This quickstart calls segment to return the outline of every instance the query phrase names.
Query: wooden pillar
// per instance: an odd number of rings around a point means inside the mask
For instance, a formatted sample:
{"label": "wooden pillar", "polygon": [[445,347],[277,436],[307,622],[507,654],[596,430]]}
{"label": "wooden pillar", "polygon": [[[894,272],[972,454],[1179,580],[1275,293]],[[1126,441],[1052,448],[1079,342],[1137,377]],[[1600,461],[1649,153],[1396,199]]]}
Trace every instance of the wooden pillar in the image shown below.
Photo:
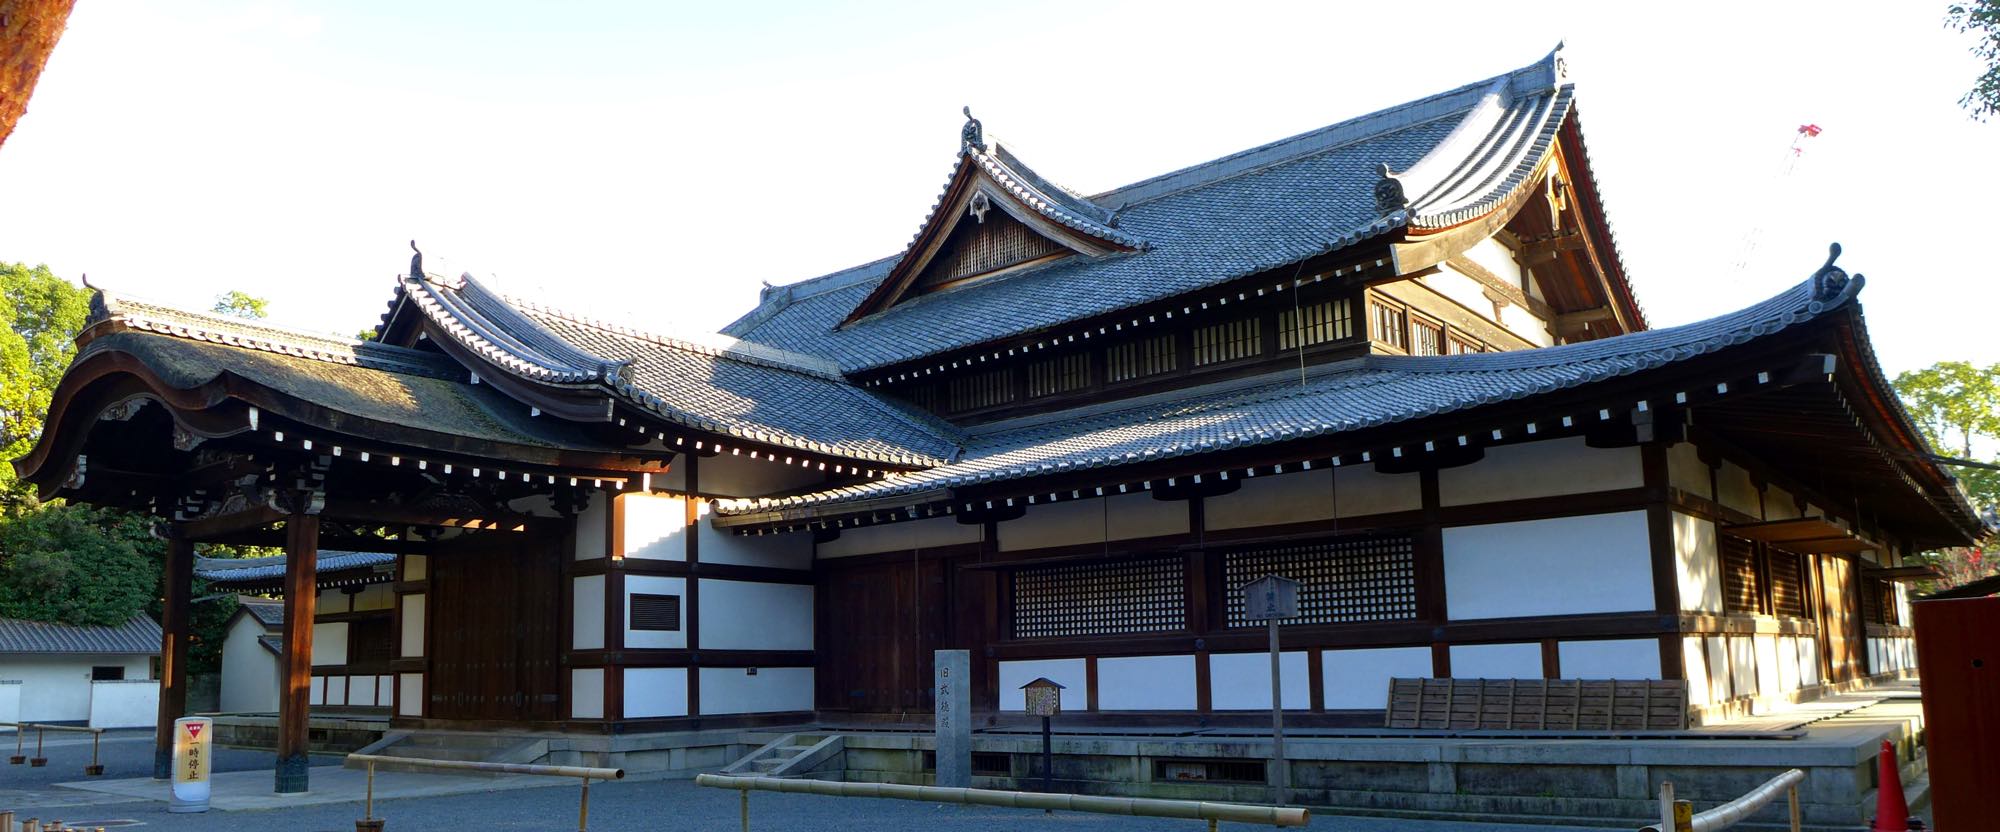
{"label": "wooden pillar", "polygon": [[167,779],[171,776],[175,720],[186,715],[186,679],[193,553],[193,544],[176,528],[167,541],[162,581],[163,600],[160,690],[158,700],[154,773],[155,779]]}
{"label": "wooden pillar", "polygon": [[286,571],[284,585],[284,627],[281,663],[282,682],[274,791],[280,793],[304,793],[308,786],[308,704],[311,673],[312,640],[316,607],[316,561],[319,519],[316,515],[293,514],[286,521]]}

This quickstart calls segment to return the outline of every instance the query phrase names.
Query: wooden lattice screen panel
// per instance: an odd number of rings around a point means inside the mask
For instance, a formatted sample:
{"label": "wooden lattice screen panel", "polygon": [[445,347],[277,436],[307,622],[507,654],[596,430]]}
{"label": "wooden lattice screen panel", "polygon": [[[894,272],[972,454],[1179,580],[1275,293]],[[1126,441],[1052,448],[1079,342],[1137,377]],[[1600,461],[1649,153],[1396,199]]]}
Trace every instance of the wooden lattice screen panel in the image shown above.
{"label": "wooden lattice screen panel", "polygon": [[1727,535],[1720,535],[1720,561],[1724,606],[1725,612],[1754,614],[1760,612],[1758,579],[1754,543],[1748,540]]}
{"label": "wooden lattice screen panel", "polygon": [[1177,631],[1186,627],[1185,568],[1181,557],[1169,556],[1105,563],[1025,568],[1013,573],[1012,630],[1015,638],[1031,638]]}
{"label": "wooden lattice screen panel", "polygon": [[1246,619],[1240,587],[1269,574],[1276,574],[1299,581],[1299,617],[1287,621],[1292,624],[1323,624],[1370,621],[1411,620],[1417,616],[1417,589],[1413,540],[1405,534],[1352,537],[1281,546],[1224,552],[1224,581],[1228,588],[1226,618],[1228,626],[1249,626],[1261,623]]}
{"label": "wooden lattice screen panel", "polygon": [[1454,679],[1398,678],[1390,681],[1386,728],[1452,730],[1620,731],[1681,730],[1687,729],[1687,694],[1685,681],[1633,680]]}
{"label": "wooden lattice screen panel", "polygon": [[1805,618],[1807,606],[1804,595],[1804,584],[1802,576],[1802,556],[1777,549],[1769,549],[1769,555],[1772,602],[1774,615]]}

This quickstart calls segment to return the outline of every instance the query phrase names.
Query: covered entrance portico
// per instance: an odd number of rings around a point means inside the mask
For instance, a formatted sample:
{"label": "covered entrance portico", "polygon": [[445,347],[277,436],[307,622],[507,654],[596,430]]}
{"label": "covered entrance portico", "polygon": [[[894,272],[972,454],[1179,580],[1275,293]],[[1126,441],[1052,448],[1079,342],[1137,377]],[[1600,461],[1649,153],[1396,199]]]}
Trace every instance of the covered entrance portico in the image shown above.
{"label": "covered entrance portico", "polygon": [[552,723],[561,711],[565,621],[560,567],[579,512],[599,493],[636,489],[666,470],[671,453],[634,450],[608,427],[548,420],[491,389],[442,355],[185,316],[147,306],[100,299],[71,369],[56,392],[41,442],[16,467],[43,495],[147,513],[166,542],[162,668],[155,775],[169,774],[173,720],[186,714],[189,611],[195,546],[211,542],[282,547],[286,555],[276,792],[308,789],[307,710],[313,695],[313,642],[318,596],[315,553],[321,548],[398,554],[391,710],[397,722]]}

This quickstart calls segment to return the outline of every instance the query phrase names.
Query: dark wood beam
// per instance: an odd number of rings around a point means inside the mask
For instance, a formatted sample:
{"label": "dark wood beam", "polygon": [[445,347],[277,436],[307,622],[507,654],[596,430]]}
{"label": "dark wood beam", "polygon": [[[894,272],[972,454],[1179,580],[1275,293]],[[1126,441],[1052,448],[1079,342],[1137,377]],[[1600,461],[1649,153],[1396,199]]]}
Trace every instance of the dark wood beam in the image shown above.
{"label": "dark wood beam", "polygon": [[319,516],[343,521],[392,526],[402,525],[471,528],[491,530],[522,531],[546,529],[555,530],[566,528],[566,521],[558,518],[537,517],[499,509],[490,510],[444,511],[410,507],[401,504],[341,499],[329,499]]}
{"label": "dark wood beam", "polygon": [[1603,322],[1616,323],[1616,314],[1613,308],[1607,305],[1578,311],[1557,314],[1552,323],[1558,335],[1568,335],[1583,332],[1589,324]]}
{"label": "dark wood beam", "polygon": [[180,526],[180,534],[190,542],[211,542],[230,535],[262,529],[287,518],[283,512],[269,506],[260,504],[235,512],[182,522]]}
{"label": "dark wood beam", "polygon": [[167,541],[162,577],[163,603],[160,689],[158,700],[155,742],[154,779],[166,779],[172,776],[172,757],[175,740],[175,721],[186,715],[186,661],[188,656],[193,550],[192,542],[176,532]]}
{"label": "dark wood beam", "polygon": [[285,618],[281,662],[282,681],[274,792],[280,793],[301,793],[307,791],[309,767],[308,694],[312,679],[311,666],[312,640],[317,597],[316,564],[319,519],[316,515],[294,514],[286,520],[286,578],[284,592]]}

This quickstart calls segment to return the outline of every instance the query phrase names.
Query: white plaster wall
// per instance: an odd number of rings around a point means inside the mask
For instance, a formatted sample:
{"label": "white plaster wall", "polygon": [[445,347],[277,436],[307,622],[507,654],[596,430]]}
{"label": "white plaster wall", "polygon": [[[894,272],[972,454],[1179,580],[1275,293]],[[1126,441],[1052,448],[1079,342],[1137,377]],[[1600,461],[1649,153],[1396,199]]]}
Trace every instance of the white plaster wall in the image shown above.
{"label": "white plaster wall", "polygon": [[1769,520],[1795,519],[1802,516],[1794,495],[1775,485],[1770,485],[1767,490],[1763,504],[1766,512],[1765,517]]}
{"label": "white plaster wall", "polygon": [[1188,529],[1188,505],[1186,501],[1156,501],[1148,491],[1116,496],[1028,506],[1025,517],[997,524],[998,549],[1010,551],[1185,533]]}
{"label": "white plaster wall", "polygon": [[[1214,710],[1269,710],[1271,706],[1270,653],[1249,653],[1210,654],[1211,705]],[[1280,654],[1281,684],[1283,707],[1288,710],[1310,709],[1310,681],[1308,656],[1306,652],[1285,651]]]}
{"label": "white plaster wall", "polygon": [[1756,659],[1757,690],[1761,696],[1776,696],[1786,691],[1781,685],[1782,677],[1778,666],[1779,662],[1778,641],[1774,635],[1756,635],[1753,642]]}
{"label": "white plaster wall", "polygon": [[701,579],[701,648],[706,649],[808,650],[814,649],[814,586],[802,584],[786,584],[710,579]]}
{"label": "white plaster wall", "polygon": [[326,677],[314,676],[309,680],[307,701],[309,706],[325,706]]}
{"label": "white plaster wall", "polygon": [[1672,515],[1680,604],[1682,610],[1721,613],[1723,608],[1717,532],[1711,521],[1675,511]]}
{"label": "white plaster wall", "polygon": [[1760,496],[1748,471],[1725,460],[1716,472],[1717,501],[1725,506],[1758,518],[1763,517]]}
{"label": "white plaster wall", "polygon": [[699,669],[704,714],[733,714],[814,711],[814,670],[808,667],[756,668],[756,675],[751,675],[746,668],[703,668]]}
{"label": "white plaster wall", "polygon": [[[628,648],[654,648],[677,649],[686,647],[687,616],[686,579],[679,577],[640,575],[627,574],[625,581],[626,597],[620,601],[624,604],[624,619],[627,624],[624,634],[624,646]],[[676,595],[682,597],[680,630],[672,631],[634,630],[630,628],[631,617],[631,596],[635,594],[651,594]],[[711,582],[704,581],[705,593]]]}
{"label": "white plaster wall", "polygon": [[427,565],[428,557],[424,555],[403,555],[402,559],[403,563],[403,580],[410,581],[420,581],[428,579]]}
{"label": "white plaster wall", "polygon": [[1733,698],[1732,683],[1733,676],[1728,640],[1724,637],[1708,637],[1706,641],[1709,660],[1709,673],[1711,686],[1710,704],[1718,704]]}
{"label": "white plaster wall", "polygon": [[366,707],[372,707],[377,705],[377,677],[372,675],[361,675],[348,677],[348,702],[349,706]]}
{"label": "white plaster wall", "polygon": [[1386,709],[1388,686],[1392,678],[1430,678],[1435,675],[1431,647],[1411,647],[1326,650],[1322,654],[1323,704],[1329,710],[1352,709]]}
{"label": "white plaster wall", "polygon": [[311,659],[312,666],[343,665],[347,663],[348,634],[349,626],[347,622],[320,622],[313,625]]}
{"label": "white plaster wall", "polygon": [[1419,278],[1424,284],[1480,317],[1498,323],[1494,315],[1494,304],[1485,296],[1485,285],[1449,265],[1441,265],[1438,272]]}
{"label": "white plaster wall", "polygon": [[1230,529],[1330,519],[1337,507],[1340,518],[1416,510],[1422,507],[1420,476],[1416,474],[1383,474],[1366,465],[1262,475],[1242,479],[1237,492],[1205,499],[1204,515],[1210,529]]}
{"label": "white plaster wall", "polygon": [[623,712],[626,718],[671,717],[688,715],[687,698],[687,671],[683,668],[628,668],[623,670],[624,691]]}
{"label": "white plaster wall", "polygon": [[1554,338],[1548,328],[1547,323],[1525,307],[1511,304],[1502,308],[1500,321],[1508,330],[1539,347],[1554,345]]}
{"label": "white plaster wall", "polygon": [[1757,693],[1757,681],[1756,648],[1754,637],[1749,636],[1729,636],[1727,640],[1727,647],[1730,658],[1731,680],[1735,696],[1750,696]]}
{"label": "white plaster wall", "polygon": [[975,543],[981,540],[983,525],[958,523],[954,517],[948,516],[841,530],[838,538],[817,545],[816,550],[818,558],[832,558]]}
{"label": "white plaster wall", "polygon": [[[701,492],[735,497],[760,496],[816,484],[826,479],[828,472],[759,459],[750,459],[747,450],[739,454],[729,453],[701,459],[699,463],[698,482]],[[784,459],[782,450],[778,459]]]}
{"label": "white plaster wall", "polygon": [[397,714],[404,716],[421,717],[424,712],[424,678],[422,673],[405,673],[398,676],[397,703]]}
{"label": "white plaster wall", "polygon": [[89,726],[99,728],[129,728],[154,726],[158,717],[159,703],[159,683],[141,678],[137,680],[129,679],[124,681],[106,681],[92,682],[89,687]]}
{"label": "white plaster wall", "polygon": [[373,584],[365,587],[351,598],[351,608],[356,611],[370,611],[391,609],[394,605],[394,593],[391,584]]}
{"label": "white plaster wall", "polygon": [[810,569],[814,554],[814,545],[810,531],[762,535],[740,535],[714,528],[709,505],[705,502],[700,505],[701,519],[698,557],[701,562],[800,570]]}
{"label": "white plaster wall", "polygon": [[1003,711],[1025,712],[1025,696],[1020,687],[1038,678],[1047,678],[1066,688],[1062,692],[1062,708],[1067,711],[1083,711],[1088,701],[1086,662],[1083,658],[999,662],[999,709]]}
{"label": "white plaster wall", "polygon": [[585,505],[579,512],[575,521],[574,548],[574,558],[579,561],[605,557],[606,551],[608,522],[607,517],[610,494],[600,491],[592,491]]}
{"label": "white plaster wall", "polygon": [[324,692],[322,704],[333,706],[343,706],[347,704],[347,676],[330,676],[317,679],[322,685]]}
{"label": "white plaster wall", "polygon": [[1704,498],[1713,499],[1713,487],[1710,468],[1699,457],[1698,449],[1694,444],[1684,441],[1669,446],[1667,453],[1668,473],[1670,485],[1681,490]]}
{"label": "white plaster wall", "polygon": [[1800,689],[1800,676],[1798,658],[1799,653],[1796,637],[1787,635],[1777,639],[1774,655],[1778,676],[1778,689],[1786,693]]}
{"label": "white plaster wall", "polygon": [[1496,276],[1514,286],[1522,286],[1522,271],[1511,250],[1498,240],[1489,237],[1475,244],[1464,253],[1465,257],[1480,265]]}
{"label": "white plaster wall", "polygon": [[[0,723],[11,723],[23,721],[20,716],[21,696],[24,685],[20,681],[0,679]],[[12,734],[15,729],[10,726],[0,726],[0,735]]]}
{"label": "white plaster wall", "polygon": [[1663,677],[1660,652],[1660,642],[1655,638],[1577,641],[1558,642],[1558,661],[1561,677],[1571,679],[1657,680]]}
{"label": "white plaster wall", "polygon": [[264,627],[249,614],[238,616],[226,634],[221,658],[219,706],[223,712],[275,712],[279,706],[279,659],[258,642],[265,633]]}
{"label": "white plaster wall", "polygon": [[1542,679],[1544,675],[1540,643],[1508,643],[1499,644],[1452,645],[1450,649],[1451,673],[1453,678],[1509,679]]}
{"label": "white plaster wall", "polygon": [[604,717],[604,679],[606,671],[602,668],[579,668],[571,670],[570,702],[571,706],[571,717],[577,719],[599,719]]}
{"label": "white plaster wall", "polygon": [[1454,620],[1649,610],[1654,608],[1650,548],[1645,511],[1625,512],[1450,528],[1443,529],[1443,555],[1448,616]]}
{"label": "white plaster wall", "polygon": [[1565,438],[1488,448],[1482,461],[1439,471],[1439,496],[1442,505],[1449,506],[1636,488],[1644,485],[1639,448],[1590,448],[1582,437]]}
{"label": "white plaster wall", "polygon": [[340,589],[327,589],[318,591],[316,603],[316,614],[324,614],[343,613],[351,611],[350,602],[352,598]]}
{"label": "white plaster wall", "polygon": [[23,683],[20,687],[20,721],[37,722],[82,722],[89,719],[92,693],[91,671],[95,666],[120,666],[127,680],[146,680],[150,673],[150,657],[143,655],[62,655],[10,654],[0,664],[0,680],[17,680]]}
{"label": "white plaster wall", "polygon": [[1714,699],[1707,663],[1707,650],[1705,638],[1697,637],[1682,637],[1682,659],[1684,677],[1687,681],[1690,704],[1696,706],[1705,706],[1713,703]]}
{"label": "white plaster wall", "polygon": [[624,557],[637,559],[686,560],[686,510],[683,499],[661,495],[632,493],[621,496],[624,521]]}
{"label": "white plaster wall", "polygon": [[1097,661],[1098,698],[1099,710],[1106,711],[1173,710],[1194,710],[1197,702],[1195,683],[1195,657],[1191,655],[1101,658]]}
{"label": "white plaster wall", "polygon": [[572,647],[579,650],[602,649],[605,645],[605,615],[606,577],[602,575],[591,575],[572,578]]}
{"label": "white plaster wall", "polygon": [[401,616],[401,637],[399,651],[400,657],[423,657],[425,642],[426,598],[423,593],[403,594],[400,610]]}

